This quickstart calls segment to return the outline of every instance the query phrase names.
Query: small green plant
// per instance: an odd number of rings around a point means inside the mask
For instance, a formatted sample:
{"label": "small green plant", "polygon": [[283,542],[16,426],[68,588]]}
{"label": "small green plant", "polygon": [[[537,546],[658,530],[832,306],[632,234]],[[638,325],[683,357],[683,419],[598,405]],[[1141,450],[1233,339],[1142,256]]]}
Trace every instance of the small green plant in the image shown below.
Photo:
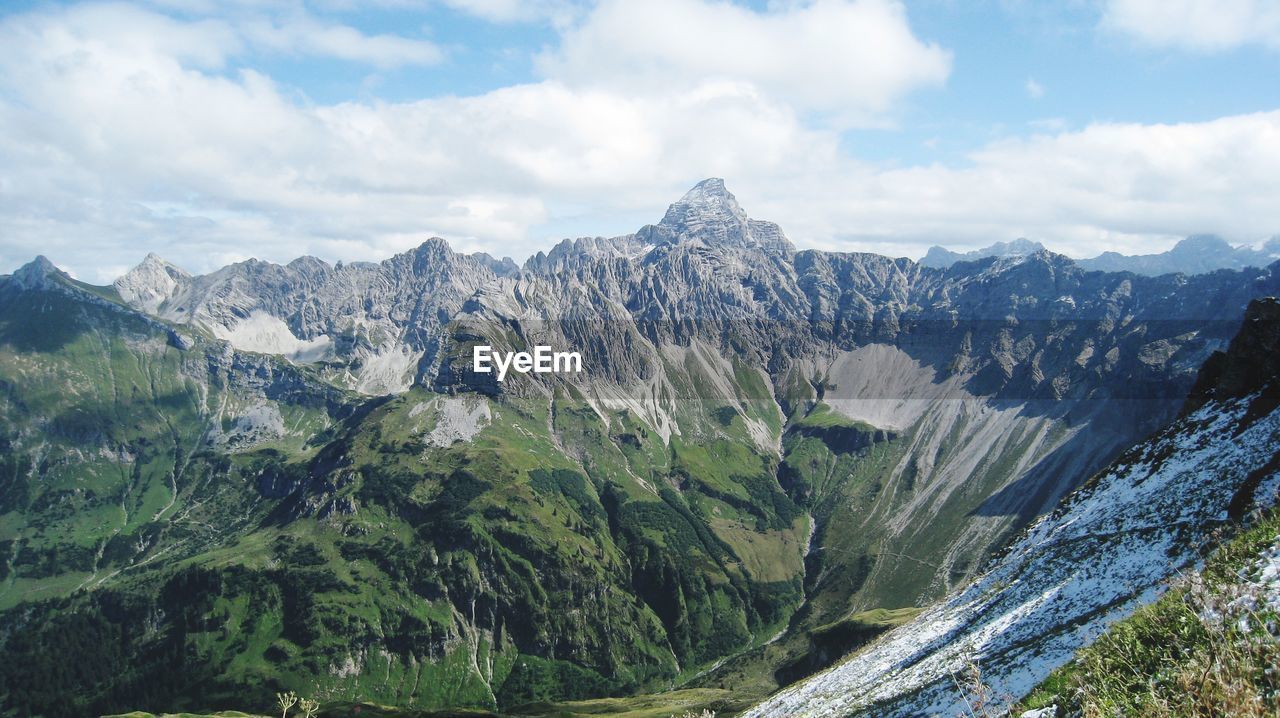
{"label": "small green plant", "polygon": [[312,718],[321,706],[320,702],[312,699],[302,698],[298,704],[299,708],[303,713],[305,718]]}
{"label": "small green plant", "polygon": [[290,691],[286,693],[277,693],[277,698],[278,704],[282,711],[282,718],[287,718],[289,709],[298,703],[299,699],[295,692]]}

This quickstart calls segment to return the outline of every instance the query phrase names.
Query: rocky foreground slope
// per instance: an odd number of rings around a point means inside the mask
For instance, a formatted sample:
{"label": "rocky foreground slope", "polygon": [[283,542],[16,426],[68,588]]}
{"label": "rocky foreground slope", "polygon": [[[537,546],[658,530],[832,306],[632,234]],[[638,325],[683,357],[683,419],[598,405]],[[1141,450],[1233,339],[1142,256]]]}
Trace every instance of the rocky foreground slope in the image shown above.
{"label": "rocky foreground slope", "polygon": [[770,716],[904,716],[965,714],[965,703],[956,681],[976,661],[994,699],[991,710],[1024,695],[1110,624],[1159,595],[1165,579],[1200,559],[1199,552],[1214,530],[1242,517],[1250,507],[1275,505],[1280,484],[1280,302],[1270,299],[1251,304],[1242,329],[1226,353],[1216,354],[1203,371],[1183,418],[1131,449],[1013,543],[981,578],[838,666],[783,691],[745,714],[752,718]]}

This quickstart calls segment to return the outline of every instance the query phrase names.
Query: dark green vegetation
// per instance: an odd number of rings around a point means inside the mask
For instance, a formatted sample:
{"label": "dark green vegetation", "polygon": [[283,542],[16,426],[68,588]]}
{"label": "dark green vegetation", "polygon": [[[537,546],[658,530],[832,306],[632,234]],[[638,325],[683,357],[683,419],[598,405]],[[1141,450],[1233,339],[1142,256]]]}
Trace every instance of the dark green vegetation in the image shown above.
{"label": "dark green vegetation", "polygon": [[[775,462],[751,450],[740,408],[693,408],[686,424],[713,428],[697,442],[673,436],[670,446],[621,412],[607,421],[573,395],[535,401],[444,397],[416,389],[393,399],[368,399],[333,389],[303,369],[273,358],[232,352],[203,336],[175,337],[166,328],[60,279],[61,284],[21,292],[0,290],[0,498],[0,654],[0,715],[76,716],[131,709],[204,711],[220,707],[268,711],[276,690],[292,689],[330,701],[359,699],[404,706],[501,708],[660,689],[724,656],[762,642],[785,624],[801,597],[802,554],[808,519],[775,481]],[[446,428],[466,434],[467,441],[441,440]],[[776,412],[751,421],[779,424]]]}
{"label": "dark green vegetation", "polygon": [[1073,661],[1055,672],[1022,702],[1021,708],[1059,707],[1059,715],[1188,717],[1193,716],[1274,716],[1280,714],[1280,644],[1276,636],[1280,614],[1268,607],[1254,575],[1259,557],[1280,543],[1280,512],[1270,514],[1219,547],[1200,574],[1181,579],[1157,601],[1109,628],[1096,642],[1081,650]]}

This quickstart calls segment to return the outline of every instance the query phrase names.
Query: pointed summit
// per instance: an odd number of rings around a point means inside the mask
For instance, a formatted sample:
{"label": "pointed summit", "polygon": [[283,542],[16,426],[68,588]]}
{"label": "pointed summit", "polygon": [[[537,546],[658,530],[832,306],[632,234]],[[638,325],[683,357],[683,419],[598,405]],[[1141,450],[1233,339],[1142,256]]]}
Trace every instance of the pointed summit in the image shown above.
{"label": "pointed summit", "polygon": [[720,178],[708,178],[698,183],[678,201],[670,206],[657,228],[658,233],[665,235],[669,241],[699,240],[710,246],[748,248],[759,248],[786,253],[795,250],[776,224],[750,219]]}
{"label": "pointed summit", "polygon": [[733,194],[728,191],[722,178],[709,178],[700,182],[691,189],[678,201],[670,206],[660,224],[674,228],[687,227],[692,224],[703,225],[714,222],[744,223],[748,220]]}
{"label": "pointed summit", "polygon": [[116,280],[113,285],[122,299],[131,306],[152,313],[156,313],[161,304],[173,295],[181,287],[189,283],[191,275],[153,253],[148,253],[141,263]]}
{"label": "pointed summit", "polygon": [[43,255],[39,255],[30,262],[15,270],[11,279],[21,288],[37,288],[49,286],[51,282],[58,278],[65,279],[69,277]]}

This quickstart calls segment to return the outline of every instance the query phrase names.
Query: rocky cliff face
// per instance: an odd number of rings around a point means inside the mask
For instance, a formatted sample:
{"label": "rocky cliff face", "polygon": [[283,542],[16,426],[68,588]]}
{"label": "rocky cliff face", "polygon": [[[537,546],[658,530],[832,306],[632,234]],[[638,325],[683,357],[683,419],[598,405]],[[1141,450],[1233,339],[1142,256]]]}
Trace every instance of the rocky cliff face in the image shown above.
{"label": "rocky cliff face", "polygon": [[[818,521],[809,575],[810,607],[818,617],[849,607],[907,606],[938,596],[968,578],[988,553],[1128,445],[1174,417],[1201,363],[1230,337],[1249,298],[1278,286],[1270,270],[1191,277],[1143,277],[1085,272],[1065,257],[1045,252],[983,260],[940,270],[873,255],[790,250],[783,242],[758,240],[730,195],[699,186],[654,228],[613,240],[567,242],[528,263],[519,279],[498,283],[476,294],[457,317],[453,346],[435,387],[539,396],[569,385],[602,418],[619,409],[632,410],[663,436],[696,433],[705,419],[691,415],[691,407],[773,405],[788,422],[756,443],[776,456]],[[584,350],[585,375],[495,384],[490,376],[469,375],[467,345],[476,338],[513,347],[542,343]],[[874,476],[859,476],[857,452],[829,451],[804,440],[793,428],[815,407],[828,407],[845,419],[896,433]],[[745,392],[729,366],[689,368],[690,349],[758,367],[769,383]]]}
{"label": "rocky cliff face", "polygon": [[307,256],[281,266],[252,259],[194,278],[151,255],[113,285],[124,301],[161,319],[199,329],[242,350],[280,355],[302,363],[322,363],[332,381],[368,394],[387,394],[405,390],[419,374],[419,365],[434,366],[441,327],[477,289],[516,271],[511,261],[500,262],[482,254],[464,255],[454,253],[442,239],[431,239],[415,249],[378,264],[358,263],[334,266]]}
{"label": "rocky cliff face", "polygon": [[988,711],[1023,696],[1110,624],[1158,596],[1165,579],[1200,558],[1197,552],[1214,530],[1240,518],[1248,507],[1274,505],[1280,484],[1280,417],[1274,397],[1280,380],[1280,305],[1273,299],[1251,303],[1243,326],[1228,351],[1205,368],[1186,416],[1128,451],[1050,515],[1037,522],[1010,546],[984,576],[836,667],[786,689],[745,714],[748,718],[847,715],[901,716],[962,714],[966,704],[952,677],[977,661],[992,698]]}

